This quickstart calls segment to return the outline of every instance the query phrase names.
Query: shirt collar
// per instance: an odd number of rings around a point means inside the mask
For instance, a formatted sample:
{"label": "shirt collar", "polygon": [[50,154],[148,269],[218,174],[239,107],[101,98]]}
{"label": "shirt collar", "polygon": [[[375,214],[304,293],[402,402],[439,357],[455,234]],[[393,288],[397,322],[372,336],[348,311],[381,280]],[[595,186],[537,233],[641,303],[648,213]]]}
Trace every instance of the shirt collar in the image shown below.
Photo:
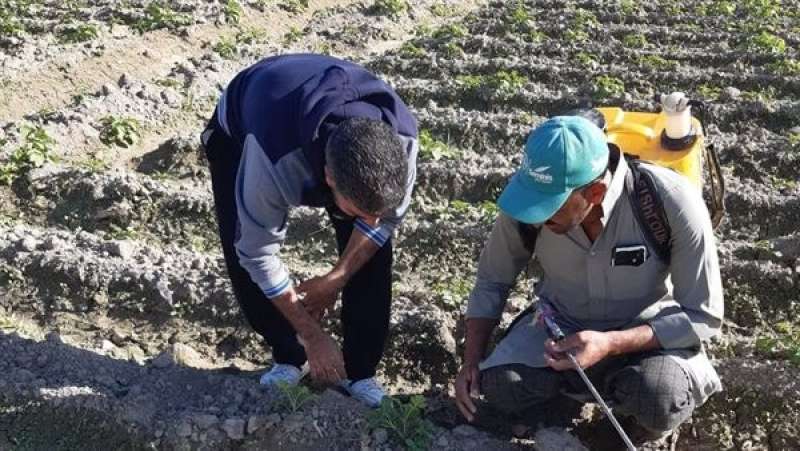
{"label": "shirt collar", "polygon": [[[624,189],[625,178],[629,169],[626,161],[622,154],[619,150],[612,147],[609,149],[611,153],[609,157],[613,163],[608,166],[613,167],[611,180],[601,205],[603,214],[601,218],[601,222],[605,228],[610,216],[611,212],[622,194]],[[615,168],[613,162],[616,158],[616,166]]]}

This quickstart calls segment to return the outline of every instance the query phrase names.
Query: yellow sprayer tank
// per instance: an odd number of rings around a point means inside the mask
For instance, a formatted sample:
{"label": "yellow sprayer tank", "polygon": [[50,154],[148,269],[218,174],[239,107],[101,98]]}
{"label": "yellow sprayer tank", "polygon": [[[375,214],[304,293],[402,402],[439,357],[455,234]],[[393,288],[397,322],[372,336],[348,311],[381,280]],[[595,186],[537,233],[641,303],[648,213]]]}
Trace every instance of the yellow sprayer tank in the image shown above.
{"label": "yellow sprayer tank", "polygon": [[693,129],[697,136],[695,141],[687,148],[683,150],[671,150],[663,147],[661,137],[665,126],[666,116],[662,113],[628,112],[616,107],[597,108],[604,116],[606,123],[606,130],[608,141],[618,146],[623,152],[637,157],[642,160],[651,162],[673,169],[682,174],[692,181],[698,189],[702,189],[703,152],[705,147],[703,132],[700,122],[692,116],[692,123]]}

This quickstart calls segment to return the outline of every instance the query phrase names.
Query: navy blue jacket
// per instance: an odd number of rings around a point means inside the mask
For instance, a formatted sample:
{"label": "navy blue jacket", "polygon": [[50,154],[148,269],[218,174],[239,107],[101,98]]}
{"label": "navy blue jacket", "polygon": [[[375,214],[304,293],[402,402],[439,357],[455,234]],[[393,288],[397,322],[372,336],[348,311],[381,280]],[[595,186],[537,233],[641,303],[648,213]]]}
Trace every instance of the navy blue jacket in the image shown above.
{"label": "navy blue jacket", "polygon": [[406,146],[408,157],[408,171],[406,195],[401,205],[381,220],[378,227],[372,228],[360,220],[355,221],[356,228],[381,246],[387,241],[407,210],[416,176],[417,122],[405,104],[389,86],[361,66],[329,56],[308,54],[275,56],[265,59],[239,73],[229,84],[218,104],[218,120],[224,131],[241,145],[242,157],[237,177],[236,196],[239,219],[239,234],[235,246],[242,265],[269,298],[275,298],[292,286],[288,274],[278,254],[286,233],[288,210],[294,206],[305,205],[318,207],[332,205],[332,197],[324,178],[325,146],[328,137],[339,123],[349,118],[362,117],[382,120],[393,128]]}

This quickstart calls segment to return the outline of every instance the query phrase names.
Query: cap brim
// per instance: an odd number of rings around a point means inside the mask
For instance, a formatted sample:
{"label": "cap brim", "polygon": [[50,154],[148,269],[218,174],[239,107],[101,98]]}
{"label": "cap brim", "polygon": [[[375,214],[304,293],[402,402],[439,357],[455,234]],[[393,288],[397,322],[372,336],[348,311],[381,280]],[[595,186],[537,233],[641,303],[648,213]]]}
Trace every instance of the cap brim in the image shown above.
{"label": "cap brim", "polygon": [[497,203],[499,208],[505,213],[521,223],[536,224],[545,222],[556,213],[566,201],[571,192],[561,193],[545,193],[527,185],[515,174],[500,196]]}

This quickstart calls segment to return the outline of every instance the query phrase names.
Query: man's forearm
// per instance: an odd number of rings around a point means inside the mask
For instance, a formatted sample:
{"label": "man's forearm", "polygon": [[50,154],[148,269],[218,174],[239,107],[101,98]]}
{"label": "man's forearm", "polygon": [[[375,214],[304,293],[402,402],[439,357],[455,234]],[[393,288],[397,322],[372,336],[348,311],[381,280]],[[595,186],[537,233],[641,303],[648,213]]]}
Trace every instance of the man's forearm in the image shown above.
{"label": "man's forearm", "polygon": [[496,319],[486,318],[470,318],[466,320],[466,338],[464,360],[464,365],[478,365],[483,358],[491,335],[498,322]]}
{"label": "man's forearm", "polygon": [[657,349],[662,348],[651,326],[645,324],[631,329],[607,332],[610,343],[610,355],[621,355]]}
{"label": "man's forearm", "polygon": [[380,248],[369,238],[356,230],[354,230],[343,253],[329,274],[343,286],[365,263],[371,259]]}
{"label": "man's forearm", "polygon": [[289,322],[295,330],[303,339],[308,341],[318,334],[322,333],[322,329],[320,325],[306,310],[300,302],[294,289],[291,288],[281,295],[272,299],[273,303]]}

